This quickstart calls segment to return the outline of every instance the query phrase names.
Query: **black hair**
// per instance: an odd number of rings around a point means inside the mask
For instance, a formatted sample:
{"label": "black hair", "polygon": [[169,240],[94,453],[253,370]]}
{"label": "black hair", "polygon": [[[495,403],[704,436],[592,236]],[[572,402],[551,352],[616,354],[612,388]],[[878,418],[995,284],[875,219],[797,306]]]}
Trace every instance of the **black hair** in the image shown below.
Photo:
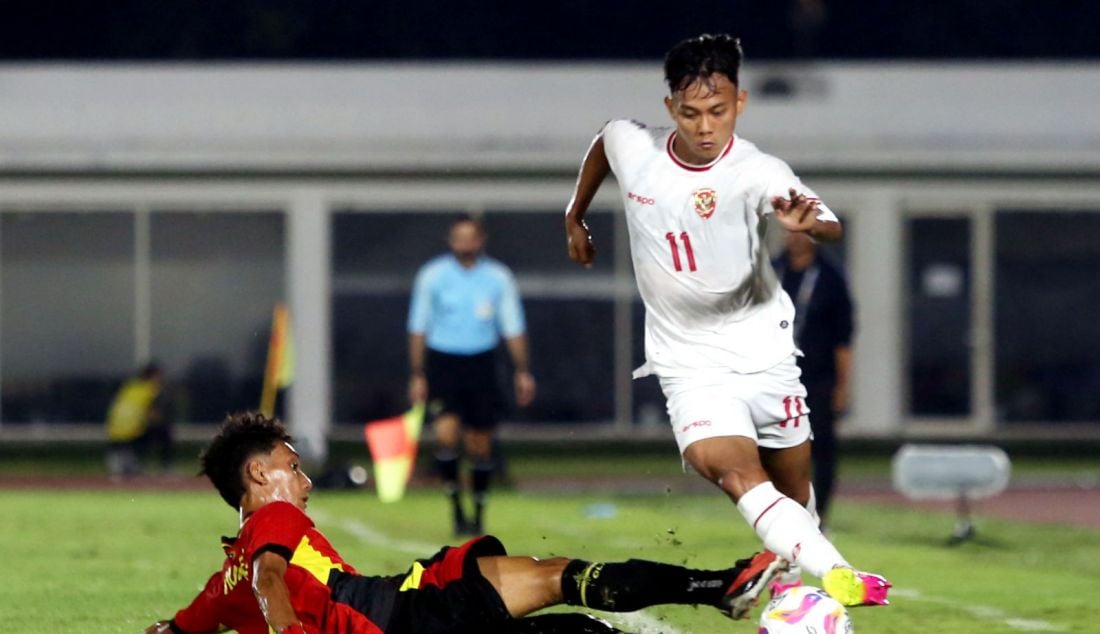
{"label": "black hair", "polygon": [[457,226],[464,223],[472,223],[480,235],[485,235],[486,234],[483,217],[481,214],[466,213],[460,213],[454,217],[450,225],[450,229],[454,229]]}
{"label": "black hair", "polygon": [[280,442],[291,442],[291,437],[280,421],[249,410],[227,416],[219,431],[200,456],[202,466],[200,474],[208,477],[226,503],[237,510],[246,491],[244,483],[244,468],[248,460],[257,454],[270,454]]}
{"label": "black hair", "polygon": [[162,370],[158,362],[154,360],[147,363],[140,369],[138,374],[141,379],[148,380],[163,374]]}
{"label": "black hair", "polygon": [[738,85],[738,75],[742,57],[742,51],[739,39],[726,34],[703,34],[682,41],[669,50],[664,61],[665,78],[672,93],[685,89],[696,80],[705,79],[714,74],[725,74],[734,85]]}

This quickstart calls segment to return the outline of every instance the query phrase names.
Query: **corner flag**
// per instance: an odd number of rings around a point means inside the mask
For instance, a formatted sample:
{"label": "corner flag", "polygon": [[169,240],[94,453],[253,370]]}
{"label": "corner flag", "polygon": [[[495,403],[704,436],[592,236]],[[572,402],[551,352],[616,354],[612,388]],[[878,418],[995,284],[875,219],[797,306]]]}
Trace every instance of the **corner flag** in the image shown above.
{"label": "corner flag", "polygon": [[412,475],[425,408],[423,404],[419,404],[403,414],[389,418],[370,421],[364,427],[364,436],[371,454],[377,493],[382,502],[387,503],[399,501],[403,497],[408,482]]}
{"label": "corner flag", "polygon": [[294,374],[295,356],[289,321],[289,312],[284,304],[278,303],[274,307],[271,333],[269,343],[260,404],[260,411],[267,417],[273,418],[278,390],[287,387],[293,382]]}

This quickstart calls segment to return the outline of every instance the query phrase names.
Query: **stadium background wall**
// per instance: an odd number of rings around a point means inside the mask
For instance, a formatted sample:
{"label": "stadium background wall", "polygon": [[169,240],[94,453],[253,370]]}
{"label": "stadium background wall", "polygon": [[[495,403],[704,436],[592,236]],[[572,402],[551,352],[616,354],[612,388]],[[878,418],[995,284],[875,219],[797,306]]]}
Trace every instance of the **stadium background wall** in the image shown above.
{"label": "stadium background wall", "polygon": [[[456,212],[485,212],[492,252],[513,265],[527,304],[540,401],[509,424],[510,434],[531,439],[665,437],[662,402],[655,383],[631,384],[628,371],[639,362],[641,317],[613,187],[600,192],[593,219],[603,258],[593,272],[574,270],[564,256],[559,222],[580,155],[601,123],[616,116],[663,123],[660,77],[653,64],[410,64],[0,65],[0,368],[0,439],[96,439],[107,398],[121,379],[148,356],[157,357],[186,396],[181,431],[199,438],[225,410],[256,406],[272,303],[290,302],[299,366],[283,412],[311,456],[324,457],[329,437],[352,437],[362,421],[391,415],[403,408],[403,312],[416,261],[443,249],[441,227]],[[1100,235],[1100,121],[1092,113],[1100,94],[1100,68],[1078,64],[819,64],[750,66],[743,79],[751,100],[738,132],[788,161],[847,221],[848,235],[835,254],[847,264],[859,313],[853,400],[844,434],[889,442],[907,438],[1090,439],[1100,438],[1100,364],[1090,352],[1100,348],[1100,333],[1088,317],[1100,301],[1095,244]],[[590,353],[582,359],[563,357],[563,320],[573,323]]]}

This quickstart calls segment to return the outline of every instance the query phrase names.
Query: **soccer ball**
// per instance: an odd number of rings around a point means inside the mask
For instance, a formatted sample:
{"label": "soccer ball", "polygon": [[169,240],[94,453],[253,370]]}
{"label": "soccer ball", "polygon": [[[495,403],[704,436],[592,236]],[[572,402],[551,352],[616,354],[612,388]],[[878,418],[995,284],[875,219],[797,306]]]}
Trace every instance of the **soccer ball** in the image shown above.
{"label": "soccer ball", "polygon": [[810,586],[797,586],[787,590],[774,598],[766,605],[760,617],[758,634],[853,634],[854,630],[846,609],[822,589]]}

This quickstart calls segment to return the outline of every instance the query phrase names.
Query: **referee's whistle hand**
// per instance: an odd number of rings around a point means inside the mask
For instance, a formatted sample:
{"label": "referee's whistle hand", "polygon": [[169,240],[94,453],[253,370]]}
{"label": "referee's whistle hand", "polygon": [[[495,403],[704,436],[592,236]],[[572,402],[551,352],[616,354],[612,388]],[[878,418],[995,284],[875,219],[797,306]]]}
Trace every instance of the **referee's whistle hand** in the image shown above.
{"label": "referee's whistle hand", "polygon": [[532,375],[528,372],[523,371],[519,371],[515,373],[514,381],[515,385],[515,394],[517,405],[524,407],[530,404],[534,399],[536,391],[536,384]]}
{"label": "referee's whistle hand", "polygon": [[426,378],[421,374],[415,374],[409,379],[408,396],[410,404],[416,405],[426,402],[428,389]]}

